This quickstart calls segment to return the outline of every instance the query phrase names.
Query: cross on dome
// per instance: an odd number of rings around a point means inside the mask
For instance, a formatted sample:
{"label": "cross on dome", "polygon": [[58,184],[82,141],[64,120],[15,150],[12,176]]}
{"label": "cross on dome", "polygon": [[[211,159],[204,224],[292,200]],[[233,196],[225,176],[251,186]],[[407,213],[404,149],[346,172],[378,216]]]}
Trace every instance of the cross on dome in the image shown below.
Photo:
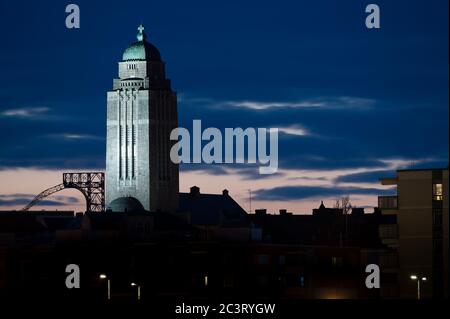
{"label": "cross on dome", "polygon": [[144,32],[145,29],[142,23],[141,23],[137,29],[138,31],[137,37],[138,41],[145,41],[143,40],[147,37],[146,36]]}

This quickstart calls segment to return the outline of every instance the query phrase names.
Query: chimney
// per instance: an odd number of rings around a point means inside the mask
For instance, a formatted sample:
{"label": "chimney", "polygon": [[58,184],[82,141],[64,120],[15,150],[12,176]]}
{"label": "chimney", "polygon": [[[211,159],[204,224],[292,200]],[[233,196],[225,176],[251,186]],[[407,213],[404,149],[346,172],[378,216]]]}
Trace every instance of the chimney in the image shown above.
{"label": "chimney", "polygon": [[287,214],[287,210],[285,209],[280,209],[279,212],[280,215],[286,215]]}
{"label": "chimney", "polygon": [[351,213],[353,215],[364,215],[365,211],[364,213],[364,208],[359,208],[353,207]]}
{"label": "chimney", "polygon": [[190,189],[190,195],[195,196],[200,194],[200,188],[196,186],[192,186]]}
{"label": "chimney", "polygon": [[223,196],[229,196],[229,191],[226,189],[225,188],[222,192]]}
{"label": "chimney", "polygon": [[265,209],[255,209],[255,214],[259,216],[264,215],[268,214],[267,213],[267,210]]}

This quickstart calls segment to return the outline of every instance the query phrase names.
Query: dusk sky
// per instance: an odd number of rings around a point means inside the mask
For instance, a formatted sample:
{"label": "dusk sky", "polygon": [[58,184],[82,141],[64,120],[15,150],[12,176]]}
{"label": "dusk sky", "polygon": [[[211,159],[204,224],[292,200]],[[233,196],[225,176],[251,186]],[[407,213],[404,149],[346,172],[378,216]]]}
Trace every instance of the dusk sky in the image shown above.
{"label": "dusk sky", "polygon": [[[105,170],[106,94],[117,75],[117,64],[127,46],[135,40],[137,26],[143,21],[148,38],[161,52],[173,88],[178,94],[179,126],[190,128],[194,119],[201,119],[203,127],[216,127],[222,130],[227,127],[280,127],[278,174],[260,176],[256,165],[220,165],[186,164],[181,166],[180,191],[188,191],[190,186],[197,185],[204,192],[220,193],[225,187],[244,209],[249,210],[248,189],[252,190],[252,208],[268,208],[270,212],[285,208],[296,213],[309,213],[323,201],[330,207],[340,196],[349,195],[355,206],[371,207],[376,205],[378,195],[391,194],[393,190],[379,184],[379,177],[393,176],[396,169],[447,167],[449,150],[448,0],[418,1],[333,1],[329,0],[307,1],[148,1],[23,1],[1,0],[0,7],[1,50],[0,93],[0,210],[22,208],[40,191],[62,182],[62,172]],[[82,210],[85,204],[76,190],[65,190],[49,198],[36,208]],[[81,9],[81,29],[66,29],[65,6],[75,2]],[[365,8],[368,3],[377,3],[381,10],[381,29],[367,29]]]}

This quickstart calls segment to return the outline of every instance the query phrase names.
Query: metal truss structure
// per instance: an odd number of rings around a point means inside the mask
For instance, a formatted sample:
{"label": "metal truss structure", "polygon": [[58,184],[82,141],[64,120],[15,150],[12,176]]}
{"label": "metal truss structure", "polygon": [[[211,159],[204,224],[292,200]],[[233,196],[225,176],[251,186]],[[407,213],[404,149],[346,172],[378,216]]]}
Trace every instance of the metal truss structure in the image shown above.
{"label": "metal truss structure", "polygon": [[26,206],[21,211],[26,211],[43,199],[51,195],[64,189],[71,188],[79,190],[84,196],[86,200],[86,212],[101,212],[105,211],[105,194],[104,190],[105,180],[104,173],[100,172],[85,172],[81,173],[63,173],[63,183],[54,186],[45,190],[39,194]]}

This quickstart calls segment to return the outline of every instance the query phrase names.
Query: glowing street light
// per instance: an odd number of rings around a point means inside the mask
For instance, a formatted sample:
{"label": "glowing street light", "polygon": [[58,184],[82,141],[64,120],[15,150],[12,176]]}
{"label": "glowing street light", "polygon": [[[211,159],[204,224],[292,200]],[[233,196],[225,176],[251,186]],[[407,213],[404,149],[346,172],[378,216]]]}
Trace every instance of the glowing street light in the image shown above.
{"label": "glowing street light", "polygon": [[137,300],[140,300],[141,298],[141,286],[134,282],[131,282],[130,286],[131,285],[133,287],[137,287]]}
{"label": "glowing street light", "polygon": [[[417,299],[420,300],[421,298],[421,281],[427,281],[427,277],[423,276],[412,275],[411,274],[410,279],[413,280],[417,281]],[[420,280],[419,278],[420,276]]]}
{"label": "glowing street light", "polygon": [[109,278],[108,278],[106,274],[100,274],[99,277],[100,281],[101,280],[107,279],[107,299],[110,300],[111,298],[111,292],[110,294],[111,288],[111,282]]}

